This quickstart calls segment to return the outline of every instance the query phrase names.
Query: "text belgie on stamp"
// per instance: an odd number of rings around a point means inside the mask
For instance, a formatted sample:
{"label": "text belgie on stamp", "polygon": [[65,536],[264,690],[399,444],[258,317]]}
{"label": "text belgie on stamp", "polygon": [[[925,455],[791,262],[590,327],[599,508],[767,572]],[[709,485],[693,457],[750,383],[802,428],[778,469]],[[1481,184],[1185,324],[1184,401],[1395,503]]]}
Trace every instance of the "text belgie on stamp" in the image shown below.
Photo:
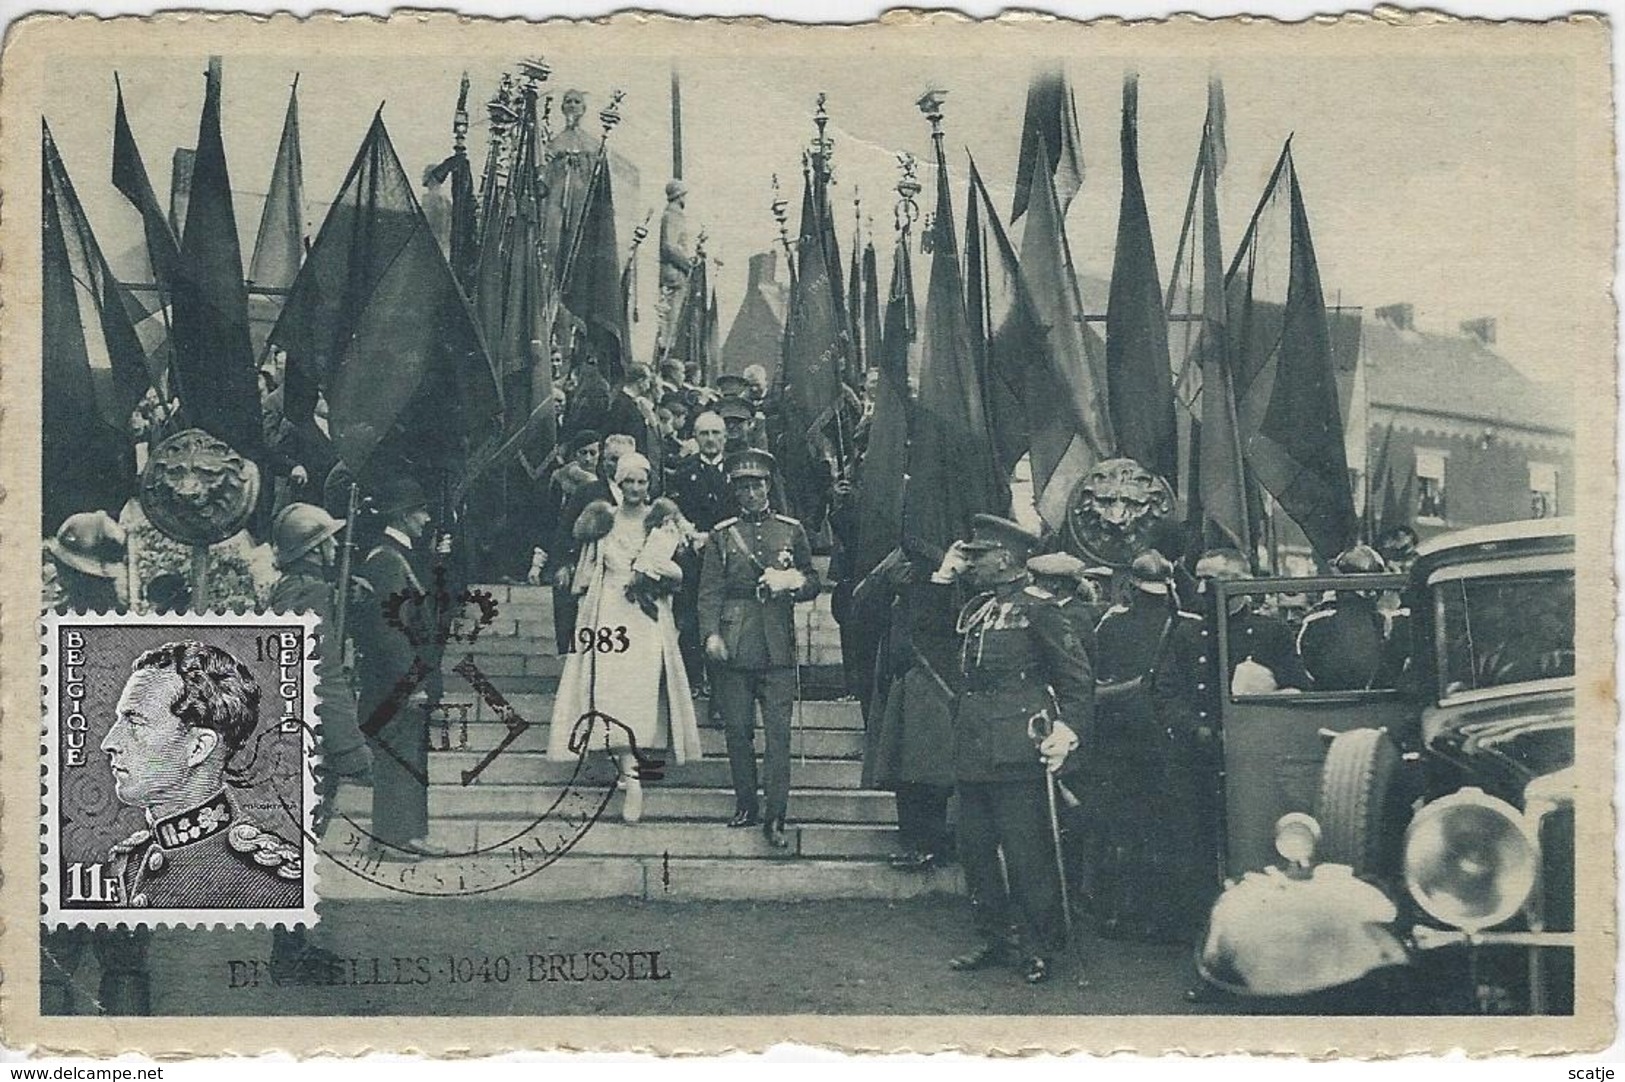
{"label": "text belgie on stamp", "polygon": [[626,16],[595,23],[211,16],[23,19],[6,39],[0,93],[0,695],[0,1028],[8,1044],[46,1052],[463,1054],[546,1047],[712,1052],[796,1041],[856,1050],[1295,1052],[1312,1056],[1595,1049],[1614,1032],[1612,523],[1614,174],[1605,22],[1494,25],[1389,11],[1302,24],[1184,19],[1131,25],[899,12],[858,27]]}

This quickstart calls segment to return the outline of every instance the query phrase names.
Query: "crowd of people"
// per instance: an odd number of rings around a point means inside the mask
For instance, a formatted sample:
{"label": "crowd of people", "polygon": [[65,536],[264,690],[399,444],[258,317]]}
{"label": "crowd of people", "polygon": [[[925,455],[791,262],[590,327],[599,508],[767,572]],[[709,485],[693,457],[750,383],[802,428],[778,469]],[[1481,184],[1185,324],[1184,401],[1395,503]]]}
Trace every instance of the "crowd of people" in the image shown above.
{"label": "crowd of people", "polygon": [[[698,702],[724,730],[736,803],[727,826],[760,829],[768,846],[785,848],[791,796],[791,715],[798,688],[794,606],[835,589],[847,690],[864,708],[863,785],[895,792],[900,845],[892,864],[913,871],[957,861],[963,869],[981,942],[954,967],[1014,966],[1031,982],[1047,980],[1076,912],[1105,934],[1190,940],[1219,886],[1217,689],[1259,692],[1394,686],[1405,656],[1405,615],[1386,593],[1353,590],[1293,603],[1234,593],[1227,613],[1212,612],[1208,582],[1249,578],[1253,563],[1233,548],[1191,555],[1181,539],[1139,553],[1126,568],[1097,567],[1008,519],[980,515],[971,534],[942,548],[909,538],[863,575],[846,573],[851,484],[832,483],[830,515],[811,529],[786,513],[772,390],[760,365],[700,387],[695,369],[670,361],[658,370],[634,363],[617,389],[591,364],[578,365],[560,387],[557,445],[543,462],[523,462],[529,487],[511,493],[500,575],[552,588],[555,647],[565,658],[547,749],[554,759],[606,752],[618,761],[626,823],[642,818],[644,763],[682,764],[700,757]],[[406,637],[386,600],[408,595],[431,599],[414,619],[447,620],[431,608],[450,543],[422,484],[404,475],[366,486],[363,522],[349,531],[320,480],[334,467],[320,409],[306,432],[280,418],[274,372],[263,383],[276,493],[267,531],[276,574],[258,601],[333,618],[340,607],[341,546],[355,543],[347,639],[324,646],[323,806],[345,778],[372,786],[372,833],[392,854],[436,855],[426,803],[430,708],[440,695],[440,643],[432,632]],[[138,599],[150,608],[185,609],[185,582],[131,582],[127,526],[101,510],[72,515],[46,544],[48,581],[60,605],[106,609]],[[1403,527],[1337,558],[1334,570],[1353,575],[1404,568],[1414,553],[1415,535]],[[1218,672],[1216,621],[1228,621],[1230,671]],[[831,584],[814,569],[814,546],[833,552]],[[867,395],[851,392],[860,449]],[[297,932],[278,936],[284,954],[307,949]],[[766,739],[761,769],[753,746],[758,717]],[[354,694],[342,677],[341,657],[353,660]]]}

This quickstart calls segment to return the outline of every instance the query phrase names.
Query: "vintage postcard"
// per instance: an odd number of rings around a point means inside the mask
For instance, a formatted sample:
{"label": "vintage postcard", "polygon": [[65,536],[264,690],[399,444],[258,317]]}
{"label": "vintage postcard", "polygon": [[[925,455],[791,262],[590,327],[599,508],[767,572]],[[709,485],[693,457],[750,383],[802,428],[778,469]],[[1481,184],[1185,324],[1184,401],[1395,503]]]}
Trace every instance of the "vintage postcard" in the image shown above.
{"label": "vintage postcard", "polygon": [[37,1054],[480,1053],[543,1048],[708,1052],[798,1042],[852,1050],[1292,1052],[1317,1056],[1596,1050],[1615,1034],[1613,523],[1615,185],[1608,25],[1598,17],[1501,26],[1389,11],[1296,25],[1187,19],[1131,25],[901,12],[846,28],[629,15],[596,23],[214,16],[23,19],[0,58],[0,483],[2,1036]]}

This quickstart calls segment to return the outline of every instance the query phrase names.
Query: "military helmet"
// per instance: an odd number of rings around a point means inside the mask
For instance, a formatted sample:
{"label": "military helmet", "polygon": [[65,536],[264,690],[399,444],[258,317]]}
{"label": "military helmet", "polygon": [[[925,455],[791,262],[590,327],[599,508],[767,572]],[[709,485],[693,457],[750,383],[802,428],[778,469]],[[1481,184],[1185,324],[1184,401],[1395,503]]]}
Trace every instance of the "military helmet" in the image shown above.
{"label": "military helmet", "polygon": [[1362,543],[1352,547],[1337,556],[1333,562],[1333,569],[1340,574],[1368,574],[1379,573],[1386,570],[1386,564],[1380,555],[1372,548]]}
{"label": "military helmet", "polygon": [[1165,596],[1170,593],[1173,574],[1173,565],[1164,555],[1154,549],[1147,549],[1133,558],[1129,566],[1129,578],[1134,587],[1146,593]]}
{"label": "military helmet", "polygon": [[1240,552],[1232,548],[1211,549],[1200,556],[1195,569],[1195,576],[1199,579],[1215,579],[1229,581],[1245,580],[1251,578],[1251,572],[1246,557]]}
{"label": "military helmet", "polygon": [[46,550],[60,564],[86,574],[101,578],[114,578],[119,574],[126,556],[126,532],[105,510],[75,513],[64,520],[54,537],[46,542]]}
{"label": "military helmet", "polygon": [[288,505],[279,512],[272,522],[271,536],[275,560],[278,567],[285,569],[301,558],[314,550],[324,541],[334,536],[344,528],[344,521],[334,517],[322,508],[311,504],[295,502]]}

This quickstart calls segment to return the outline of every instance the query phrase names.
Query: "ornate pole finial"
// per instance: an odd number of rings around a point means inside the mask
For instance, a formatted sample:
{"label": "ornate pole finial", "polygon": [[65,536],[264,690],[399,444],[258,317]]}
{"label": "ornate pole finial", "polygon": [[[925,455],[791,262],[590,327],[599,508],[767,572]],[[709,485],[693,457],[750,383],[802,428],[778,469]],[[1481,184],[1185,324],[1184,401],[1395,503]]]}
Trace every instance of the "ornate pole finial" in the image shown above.
{"label": "ornate pole finial", "polygon": [[809,144],[806,156],[811,169],[825,182],[832,182],[834,177],[833,160],[834,139],[827,134],[827,128],[830,118],[826,107],[827,95],[821,92],[817,95],[814,118],[817,133]]}
{"label": "ornate pole finial", "polygon": [[459,96],[453,122],[454,150],[457,154],[466,154],[466,139],[470,124],[467,102],[470,89],[470,79],[466,70],[461,77]]}
{"label": "ornate pole finial", "polygon": [[912,154],[904,152],[897,155],[897,160],[901,176],[895,187],[899,197],[894,209],[894,227],[901,232],[907,232],[921,214],[916,198],[923,188],[917,177],[918,161]]}
{"label": "ornate pole finial", "polygon": [[598,117],[603,129],[603,136],[605,140],[622,119],[619,106],[625,95],[624,90],[616,89],[611,92],[611,101],[599,111]]}
{"label": "ornate pole finial", "polygon": [[550,77],[552,69],[542,56],[519,59],[518,66],[529,89],[533,91],[542,83],[546,82]]}
{"label": "ornate pole finial", "polygon": [[771,179],[773,198],[771,204],[771,211],[777,226],[782,245],[790,261],[791,273],[794,274],[794,254],[788,231],[788,202],[783,196],[778,175],[774,172]]}
{"label": "ornate pole finial", "polygon": [[943,107],[948,91],[940,88],[932,88],[925,91],[915,104],[930,123],[932,128],[932,138],[939,141],[942,137]]}

